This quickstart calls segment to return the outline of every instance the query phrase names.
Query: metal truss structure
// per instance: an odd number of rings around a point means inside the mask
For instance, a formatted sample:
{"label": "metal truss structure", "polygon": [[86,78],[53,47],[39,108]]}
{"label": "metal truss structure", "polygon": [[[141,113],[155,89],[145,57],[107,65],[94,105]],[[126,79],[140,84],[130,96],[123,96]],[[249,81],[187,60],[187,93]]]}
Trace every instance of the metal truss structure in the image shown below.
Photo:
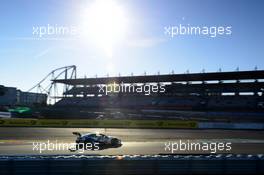
{"label": "metal truss structure", "polygon": [[66,80],[69,79],[76,79],[77,75],[76,65],[72,65],[70,66],[66,66],[58,68],[53,70],[48,74],[40,81],[34,86],[27,91],[29,92],[42,93],[47,94],[48,100],[47,98],[47,103],[49,104],[53,104],[57,102],[60,99],[65,96],[64,93],[65,92],[69,89],[71,85],[63,84],[59,83],[53,80],[61,79],[63,79],[62,78]]}

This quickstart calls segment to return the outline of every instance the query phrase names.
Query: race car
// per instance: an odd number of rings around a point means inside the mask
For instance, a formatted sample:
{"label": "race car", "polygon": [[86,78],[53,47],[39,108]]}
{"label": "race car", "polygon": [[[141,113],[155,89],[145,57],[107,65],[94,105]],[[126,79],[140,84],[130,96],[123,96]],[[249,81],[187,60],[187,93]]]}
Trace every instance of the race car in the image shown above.
{"label": "race car", "polygon": [[73,134],[77,136],[76,143],[76,149],[81,149],[86,145],[88,144],[91,145],[93,151],[94,150],[97,148],[101,150],[101,149],[112,148],[116,148],[121,146],[121,140],[112,136],[107,136],[103,134],[99,133],[90,133],[82,134],[78,132],[73,132]]}

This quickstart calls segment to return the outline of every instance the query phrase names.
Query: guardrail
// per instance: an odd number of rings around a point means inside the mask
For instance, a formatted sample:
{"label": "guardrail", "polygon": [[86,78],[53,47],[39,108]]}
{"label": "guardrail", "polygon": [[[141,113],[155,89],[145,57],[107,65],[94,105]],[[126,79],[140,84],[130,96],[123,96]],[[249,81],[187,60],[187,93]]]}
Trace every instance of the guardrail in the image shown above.
{"label": "guardrail", "polygon": [[230,123],[224,122],[198,122],[198,128],[203,129],[246,129],[263,130],[264,128],[264,123],[242,123],[234,122]]}

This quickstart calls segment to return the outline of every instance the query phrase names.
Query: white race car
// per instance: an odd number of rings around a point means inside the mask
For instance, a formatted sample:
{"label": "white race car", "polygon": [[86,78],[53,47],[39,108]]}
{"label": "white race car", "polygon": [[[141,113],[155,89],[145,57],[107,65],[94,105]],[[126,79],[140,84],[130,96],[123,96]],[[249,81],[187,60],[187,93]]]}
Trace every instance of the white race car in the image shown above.
{"label": "white race car", "polygon": [[73,132],[73,134],[77,136],[76,143],[76,148],[78,145],[78,148],[82,148],[82,146],[84,146],[88,144],[91,145],[95,146],[95,145],[99,147],[99,149],[114,148],[120,147],[122,144],[121,145],[121,140],[112,136],[107,136],[103,134],[90,133],[82,134],[78,132]]}

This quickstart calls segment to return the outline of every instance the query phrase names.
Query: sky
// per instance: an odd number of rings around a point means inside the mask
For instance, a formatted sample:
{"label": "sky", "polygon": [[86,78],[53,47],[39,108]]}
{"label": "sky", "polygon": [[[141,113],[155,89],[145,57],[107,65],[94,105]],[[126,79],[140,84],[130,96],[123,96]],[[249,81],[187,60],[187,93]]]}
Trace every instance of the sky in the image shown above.
{"label": "sky", "polygon": [[[130,0],[113,0],[110,4],[108,0],[17,0],[1,0],[0,5],[0,85],[16,87],[25,91],[29,89],[54,69],[69,65],[77,65],[77,76],[81,78],[86,77],[105,76],[130,75],[133,71],[133,75],[154,74],[169,74],[172,70],[176,73],[193,72],[200,72],[204,69],[206,73],[220,70],[225,71],[234,71],[238,66],[240,70],[253,70],[256,65],[258,69],[264,69],[264,37],[263,33],[264,23],[264,1],[258,0]],[[179,27],[180,23],[183,26],[216,27],[231,27],[231,34],[223,34],[212,37],[205,35],[167,35],[165,28],[174,27]],[[76,27],[78,33],[64,35],[56,34],[41,36],[36,32],[39,27],[47,27],[48,25],[53,26]]]}

